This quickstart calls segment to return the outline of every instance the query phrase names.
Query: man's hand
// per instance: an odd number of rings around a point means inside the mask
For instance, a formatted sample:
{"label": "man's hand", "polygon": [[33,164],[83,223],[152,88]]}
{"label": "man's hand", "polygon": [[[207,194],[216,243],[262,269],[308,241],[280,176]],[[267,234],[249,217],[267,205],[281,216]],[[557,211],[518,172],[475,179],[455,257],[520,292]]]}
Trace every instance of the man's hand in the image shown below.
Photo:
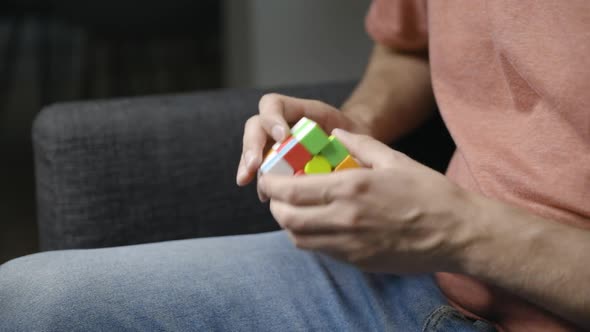
{"label": "man's hand", "polygon": [[245,124],[243,140],[243,149],[240,159],[236,180],[238,185],[243,186],[252,181],[263,160],[264,149],[269,144],[268,137],[272,137],[274,141],[281,141],[288,137],[290,129],[289,125],[294,123],[304,116],[316,122],[325,130],[330,131],[335,128],[341,128],[358,133],[368,133],[368,127],[364,125],[352,115],[344,113],[329,105],[319,101],[302,99],[276,94],[267,94],[260,99],[259,106],[259,114],[252,117]]}
{"label": "man's hand", "polygon": [[299,177],[289,177],[265,175],[259,179],[259,190],[271,199],[270,208],[276,220],[289,234],[297,247],[323,252],[354,264],[368,271],[393,273],[397,274],[457,270],[459,253],[469,244],[470,234],[467,221],[471,212],[464,192],[449,181],[442,175],[414,161],[408,157],[367,136],[351,134],[338,129],[333,132],[349,150],[352,155],[369,168],[357,170],[348,170],[325,175],[314,175]]}
{"label": "man's hand", "polygon": [[355,133],[369,135],[385,142],[389,142],[400,137],[414,129],[427,118],[435,108],[430,79],[428,60],[424,55],[402,53],[381,45],[376,45],[362,80],[341,107],[341,111],[320,101],[295,98],[277,94],[268,94],[262,97],[259,103],[259,114],[252,117],[246,122],[243,139],[243,149],[240,159],[236,179],[238,186],[245,186],[253,180],[262,162],[265,148],[270,146],[268,138],[272,137],[274,141],[281,141],[286,138],[289,132],[289,124],[293,124],[304,116],[316,122],[325,130],[329,132],[335,128],[339,128]]}

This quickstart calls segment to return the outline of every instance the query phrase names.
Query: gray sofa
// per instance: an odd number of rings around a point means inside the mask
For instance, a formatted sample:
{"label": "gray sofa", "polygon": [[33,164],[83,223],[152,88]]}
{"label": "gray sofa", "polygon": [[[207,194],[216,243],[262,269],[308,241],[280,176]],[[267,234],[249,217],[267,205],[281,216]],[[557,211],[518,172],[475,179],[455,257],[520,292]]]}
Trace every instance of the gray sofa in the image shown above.
{"label": "gray sofa", "polygon": [[[243,90],[223,90],[190,94],[58,104],[44,108],[33,125],[39,229],[41,250],[105,247],[176,239],[270,231],[278,229],[266,206],[258,202],[254,187],[238,188],[235,184],[235,173],[240,152],[244,121],[257,112],[257,100],[266,91],[247,89]],[[399,149],[438,170],[444,170],[453,149],[452,142],[439,117],[435,117],[418,131],[394,145]],[[272,90],[300,97],[319,99],[338,106],[352,90],[354,83],[334,83]]]}

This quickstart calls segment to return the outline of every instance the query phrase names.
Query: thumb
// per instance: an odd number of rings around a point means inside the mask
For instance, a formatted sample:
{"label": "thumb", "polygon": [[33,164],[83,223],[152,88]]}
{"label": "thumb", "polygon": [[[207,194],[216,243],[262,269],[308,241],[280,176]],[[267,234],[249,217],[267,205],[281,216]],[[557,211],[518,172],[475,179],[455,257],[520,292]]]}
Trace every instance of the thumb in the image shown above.
{"label": "thumb", "polygon": [[353,134],[342,129],[334,129],[332,133],[349,151],[351,155],[364,165],[370,168],[382,168],[391,167],[392,161],[391,155],[394,151],[384,144],[369,136],[356,134]]}

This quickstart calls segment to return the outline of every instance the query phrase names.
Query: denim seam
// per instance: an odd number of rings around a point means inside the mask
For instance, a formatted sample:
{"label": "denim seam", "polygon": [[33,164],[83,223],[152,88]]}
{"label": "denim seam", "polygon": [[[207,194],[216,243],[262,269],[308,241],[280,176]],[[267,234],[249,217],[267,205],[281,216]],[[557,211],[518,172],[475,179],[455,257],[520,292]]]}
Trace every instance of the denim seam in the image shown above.
{"label": "denim seam", "polygon": [[429,330],[436,329],[442,319],[446,317],[445,315],[446,313],[455,311],[456,310],[452,307],[447,305],[443,305],[432,312],[426,319],[422,329],[422,332],[428,332]]}

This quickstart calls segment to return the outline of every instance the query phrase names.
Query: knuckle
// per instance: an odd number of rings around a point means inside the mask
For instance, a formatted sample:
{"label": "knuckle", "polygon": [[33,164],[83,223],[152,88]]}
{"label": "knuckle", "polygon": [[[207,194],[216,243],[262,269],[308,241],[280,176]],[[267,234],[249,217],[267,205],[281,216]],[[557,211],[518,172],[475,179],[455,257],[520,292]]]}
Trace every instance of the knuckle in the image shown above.
{"label": "knuckle", "polygon": [[325,103],[319,100],[315,99],[310,99],[308,100],[310,104],[313,108],[319,109],[323,109],[327,107],[328,105]]}
{"label": "knuckle", "polygon": [[259,120],[260,120],[258,115],[250,117],[246,122],[245,121],[243,136],[243,144],[248,143],[253,134],[259,127]]}
{"label": "knuckle", "polygon": [[357,139],[353,140],[351,143],[353,149],[361,151],[367,149],[365,148],[369,148],[372,141],[372,138],[366,135],[361,134],[357,134]]}
{"label": "knuckle", "polygon": [[286,228],[292,230],[294,229],[294,225],[296,224],[296,219],[293,213],[292,213],[285,211],[284,210],[280,218],[281,220],[281,224]]}
{"label": "knuckle", "polygon": [[361,146],[364,146],[369,144],[374,141],[374,139],[367,135],[360,135],[360,136],[358,141]]}
{"label": "knuckle", "polygon": [[345,222],[345,225],[350,228],[353,229],[360,227],[362,222],[362,215],[360,207],[359,206],[350,204],[348,211],[346,218],[344,218]]}
{"label": "knuckle", "polygon": [[[298,223],[297,216],[293,210],[282,204],[276,204],[275,202],[274,207],[273,214],[281,226],[286,229],[293,230],[297,227],[297,221]],[[272,206],[272,201],[271,204]]]}
{"label": "knuckle", "polygon": [[260,116],[256,115],[249,118],[246,122],[244,127],[244,131],[242,139],[242,145],[243,153],[252,148],[256,154],[263,148],[265,143],[265,139],[263,138],[265,134],[260,122]]}
{"label": "knuckle", "polygon": [[259,103],[259,110],[261,110],[269,105],[271,105],[275,104],[279,102],[282,96],[280,94],[276,93],[267,93],[260,98]]}
{"label": "knuckle", "polygon": [[309,100],[309,109],[311,112],[310,116],[314,118],[312,119],[325,128],[333,128],[337,126],[334,115],[340,113],[336,109],[329,105],[321,101],[317,100]]}
{"label": "knuckle", "polygon": [[354,198],[357,194],[355,186],[351,183],[347,183],[345,186],[344,184],[340,190],[340,194],[342,197],[347,199]]}
{"label": "knuckle", "polygon": [[366,193],[369,190],[371,182],[371,178],[367,172],[363,172],[357,176],[356,180],[352,182],[353,189],[352,189],[357,195]]}
{"label": "knuckle", "polygon": [[367,175],[364,172],[360,174],[355,174],[355,177],[350,179],[350,180],[345,182],[342,186],[340,190],[341,194],[344,198],[353,198],[365,193],[369,190],[370,181]]}
{"label": "knuckle", "polygon": [[282,227],[292,232],[304,232],[308,224],[299,216],[294,208],[282,205],[281,209],[275,214],[278,220]]}
{"label": "knuckle", "polygon": [[247,120],[244,127],[246,128],[246,129],[251,127],[259,122],[259,115],[255,115],[251,117],[247,119]]}
{"label": "knuckle", "polygon": [[297,219],[298,218],[292,218],[290,221],[290,225],[289,229],[293,231],[294,232],[303,232],[306,230],[306,226],[307,226],[305,221]]}
{"label": "knuckle", "polygon": [[287,202],[292,203],[297,203],[299,200],[300,196],[297,189],[286,189],[284,193],[284,197]]}
{"label": "knuckle", "polygon": [[369,245],[365,244],[360,241],[354,241],[350,248],[346,254],[346,260],[352,264],[359,267],[363,267],[368,266],[369,260],[375,255],[377,251]]}
{"label": "knuckle", "polygon": [[[269,206],[270,211],[277,221],[280,221],[280,212],[278,207],[274,200],[271,200]],[[259,189],[261,188],[259,187],[258,187]]]}
{"label": "knuckle", "polygon": [[312,99],[313,100],[309,100],[309,104],[310,108],[316,111],[316,116],[319,118],[316,120],[326,120],[329,113],[328,110],[330,110],[331,106],[323,102],[318,100]]}
{"label": "knuckle", "polygon": [[292,237],[292,241],[295,247],[299,249],[305,249],[305,244],[301,237],[297,236],[298,235],[293,235]]}
{"label": "knuckle", "polygon": [[410,159],[411,161],[411,158],[405,154],[396,150],[391,150],[391,154],[389,154],[390,160],[393,165],[393,163],[408,162]]}
{"label": "knuckle", "polygon": [[332,190],[328,187],[324,187],[320,189],[321,196],[320,196],[323,203],[328,203],[332,201],[333,199]]}

